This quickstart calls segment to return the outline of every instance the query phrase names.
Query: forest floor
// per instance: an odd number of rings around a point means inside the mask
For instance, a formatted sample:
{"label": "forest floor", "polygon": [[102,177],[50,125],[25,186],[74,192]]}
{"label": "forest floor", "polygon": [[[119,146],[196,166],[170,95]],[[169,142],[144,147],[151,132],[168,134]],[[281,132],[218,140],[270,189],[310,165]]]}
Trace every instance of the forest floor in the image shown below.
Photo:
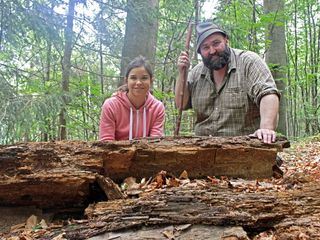
{"label": "forest floor", "polygon": [[[266,189],[274,188],[278,191],[287,191],[289,184],[291,188],[302,188],[306,184],[319,184],[320,178],[320,137],[313,138],[291,144],[290,148],[286,149],[279,154],[283,160],[283,164],[280,168],[284,173],[283,177],[250,181],[241,179],[227,179],[228,184],[232,184],[234,188],[240,189],[242,192],[263,191]],[[72,223],[72,219],[56,221],[51,222],[49,216],[35,216],[36,212],[31,208],[13,208],[11,212],[4,208],[0,208],[0,239],[18,240],[23,239],[27,240],[32,239],[47,239],[42,237],[53,231],[58,232],[65,226]],[[279,239],[271,229],[249,238],[256,240],[270,240]],[[208,177],[205,181],[215,185],[226,185],[226,179],[222,178]],[[288,239],[312,239],[306,232],[294,236],[288,237]],[[62,230],[60,234],[56,234],[54,238],[49,238],[58,240],[66,239]],[[166,239],[172,239],[169,234],[165,235]],[[166,186],[162,186],[164,189]]]}

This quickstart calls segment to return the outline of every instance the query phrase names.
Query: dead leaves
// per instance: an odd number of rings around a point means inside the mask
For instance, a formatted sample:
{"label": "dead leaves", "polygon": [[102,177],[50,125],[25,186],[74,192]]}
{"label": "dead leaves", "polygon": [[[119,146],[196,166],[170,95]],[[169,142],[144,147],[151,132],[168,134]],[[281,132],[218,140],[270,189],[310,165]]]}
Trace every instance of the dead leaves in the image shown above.
{"label": "dead leaves", "polygon": [[140,182],[137,182],[137,179],[133,177],[129,177],[125,179],[123,183],[121,184],[121,188],[125,193],[128,196],[138,196],[142,193],[146,192],[150,192],[156,189],[163,188],[165,188],[178,187],[185,184],[190,183],[190,181],[188,178],[188,174],[185,170],[181,173],[179,179],[174,176],[170,174],[165,171],[160,171],[160,172],[156,174],[153,178],[149,178],[147,181],[144,177]]}
{"label": "dead leaves", "polygon": [[[52,230],[56,228],[60,229],[63,225],[58,225],[53,223],[48,226],[47,222],[43,219],[39,220],[37,216],[33,215],[31,215],[26,221],[25,223],[18,224],[11,227],[10,232],[11,237],[10,235],[4,239],[11,240],[29,240],[38,239],[47,234]],[[65,233],[59,233],[55,235],[57,236],[51,236],[53,237],[49,239],[56,240],[66,240],[65,235]]]}

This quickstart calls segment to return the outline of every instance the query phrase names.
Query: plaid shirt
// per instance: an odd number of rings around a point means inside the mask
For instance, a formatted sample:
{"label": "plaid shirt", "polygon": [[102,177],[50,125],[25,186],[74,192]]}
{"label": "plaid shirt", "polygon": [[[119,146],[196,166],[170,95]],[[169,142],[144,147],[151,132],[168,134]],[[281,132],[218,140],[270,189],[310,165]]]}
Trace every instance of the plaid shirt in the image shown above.
{"label": "plaid shirt", "polygon": [[259,128],[260,122],[259,104],[262,97],[268,94],[276,94],[280,97],[279,92],[276,87],[275,82],[269,69],[266,64],[256,53],[230,48],[231,52],[231,58],[228,67],[228,71],[219,90],[217,90],[214,83],[211,79],[210,70],[201,62],[191,70],[188,76],[188,85],[190,93],[189,103],[187,108],[193,108],[196,114],[195,134],[201,136],[228,136],[247,135],[252,133]]}

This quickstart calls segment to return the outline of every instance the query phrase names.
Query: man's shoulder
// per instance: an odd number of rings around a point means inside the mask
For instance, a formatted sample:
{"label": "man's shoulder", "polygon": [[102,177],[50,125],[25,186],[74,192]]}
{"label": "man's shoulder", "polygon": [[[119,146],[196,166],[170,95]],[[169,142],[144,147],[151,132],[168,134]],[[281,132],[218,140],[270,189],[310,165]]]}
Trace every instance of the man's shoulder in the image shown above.
{"label": "man's shoulder", "polygon": [[235,57],[240,59],[247,60],[254,60],[261,59],[261,58],[258,54],[254,52],[249,50],[245,50],[239,49],[231,48],[233,53],[234,53]]}

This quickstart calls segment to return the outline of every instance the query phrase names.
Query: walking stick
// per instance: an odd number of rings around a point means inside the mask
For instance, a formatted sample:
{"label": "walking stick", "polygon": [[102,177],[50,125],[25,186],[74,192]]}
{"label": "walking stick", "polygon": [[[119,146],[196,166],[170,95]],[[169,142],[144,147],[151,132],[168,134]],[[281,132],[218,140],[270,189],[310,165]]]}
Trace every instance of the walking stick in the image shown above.
{"label": "walking stick", "polygon": [[[182,73],[180,75],[178,80],[182,82],[182,89],[180,93],[181,101],[181,106],[177,106],[179,110],[178,115],[177,121],[176,123],[176,127],[174,132],[174,136],[178,136],[179,134],[180,127],[182,115],[184,94],[185,87],[188,75],[188,69],[184,68]],[[193,23],[189,23],[188,29],[186,37],[185,47],[185,51],[188,53],[190,48],[190,44],[192,32]]]}

